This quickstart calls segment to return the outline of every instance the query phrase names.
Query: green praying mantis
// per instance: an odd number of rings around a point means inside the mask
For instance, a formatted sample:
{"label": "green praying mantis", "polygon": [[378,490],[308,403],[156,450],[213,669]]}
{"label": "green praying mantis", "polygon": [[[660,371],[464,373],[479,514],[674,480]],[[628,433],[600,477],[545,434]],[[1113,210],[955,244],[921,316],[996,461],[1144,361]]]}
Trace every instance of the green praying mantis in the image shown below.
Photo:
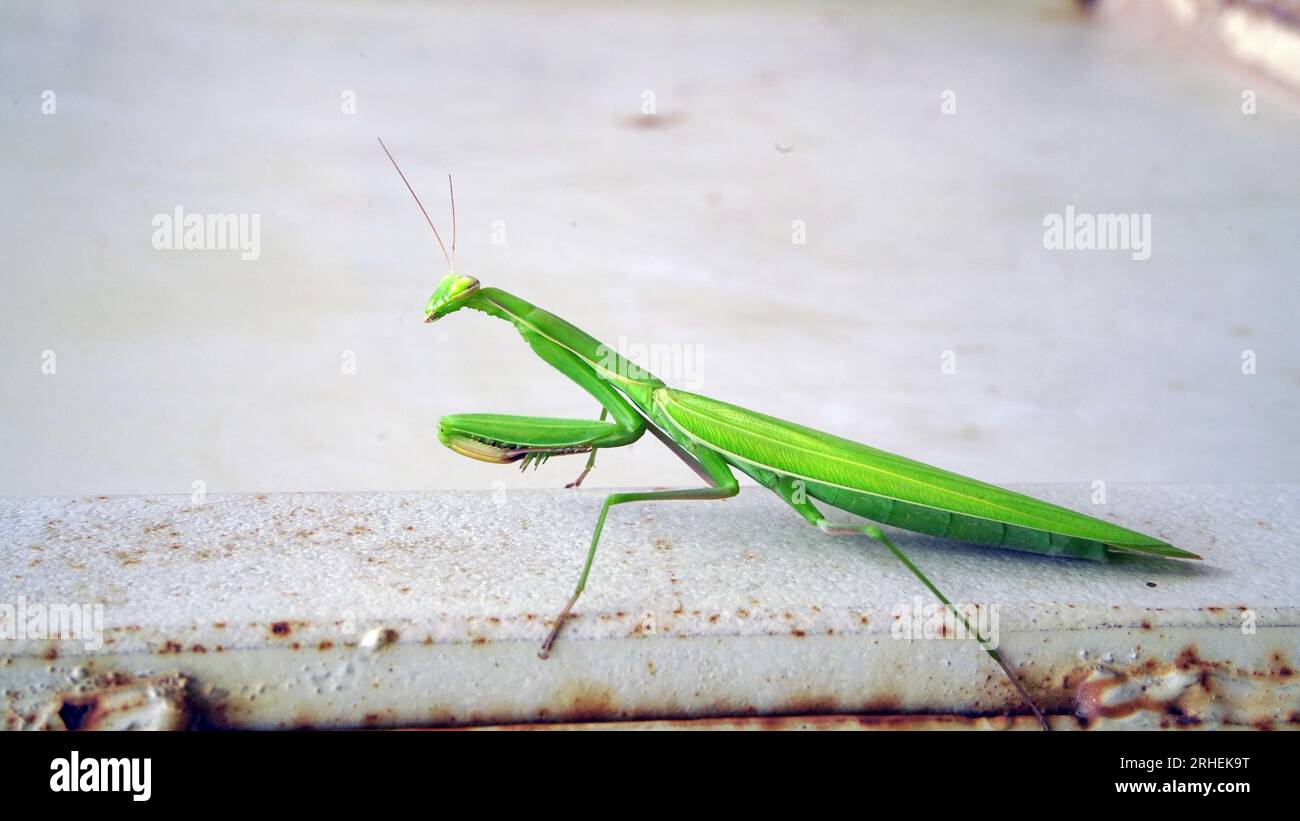
{"label": "green praying mantis", "polygon": [[[672,388],[565,320],[503,290],[481,286],[477,279],[456,273],[454,188],[452,196],[452,242],[450,254],[411,185],[381,140],[381,145],[433,230],[449,269],[425,305],[425,321],[432,323],[466,307],[511,323],[536,354],[591,395],[602,406],[598,421],[486,413],[457,414],[440,418],[438,439],[456,453],[489,463],[536,465],[554,456],[588,454],[586,466],[569,487],[577,487],[594,467],[597,451],[629,445],[649,431],[703,479],[704,487],[608,494],[602,505],[576,587],[546,636],[539,655],[546,658],[587,582],[608,513],[615,506],[634,502],[726,499],[740,492],[735,470],[776,494],[806,521],[826,534],[863,534],[885,546],[967,629],[1001,668],[1045,730],[1048,722],[1006,660],[883,531],[878,524],[974,544],[1101,562],[1116,552],[1177,559],[1200,559],[1197,555],[1133,530],[884,451],[708,397]],[[814,500],[872,521],[866,524],[839,524],[826,519]]]}

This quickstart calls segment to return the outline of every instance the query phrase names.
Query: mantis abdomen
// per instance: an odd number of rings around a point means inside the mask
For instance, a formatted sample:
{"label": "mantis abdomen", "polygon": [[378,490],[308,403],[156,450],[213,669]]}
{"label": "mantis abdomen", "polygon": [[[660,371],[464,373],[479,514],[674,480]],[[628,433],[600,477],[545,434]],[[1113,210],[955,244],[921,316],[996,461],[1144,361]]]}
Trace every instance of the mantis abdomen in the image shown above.
{"label": "mantis abdomen", "polygon": [[921,533],[1002,548],[1104,562],[1110,550],[1182,557],[1193,556],[1155,538],[1020,494],[871,447],[701,395],[665,388],[655,392],[656,405],[689,437],[717,451],[728,462],[774,490],[774,476],[790,481],[792,490],[877,522]]}
{"label": "mantis abdomen", "polygon": [[1104,543],[1021,527],[937,509],[864,492],[851,490],[797,477],[778,474],[742,460],[728,457],[728,463],[770,490],[777,490],[778,479],[787,480],[808,496],[840,509],[880,523],[929,535],[958,540],[981,545],[1104,562],[1108,559],[1108,549]]}
{"label": "mantis abdomen", "polygon": [[807,487],[809,495],[830,505],[880,523],[920,533],[988,546],[1098,561],[1107,561],[1107,546],[1103,543],[964,515],[892,499],[810,482]]}

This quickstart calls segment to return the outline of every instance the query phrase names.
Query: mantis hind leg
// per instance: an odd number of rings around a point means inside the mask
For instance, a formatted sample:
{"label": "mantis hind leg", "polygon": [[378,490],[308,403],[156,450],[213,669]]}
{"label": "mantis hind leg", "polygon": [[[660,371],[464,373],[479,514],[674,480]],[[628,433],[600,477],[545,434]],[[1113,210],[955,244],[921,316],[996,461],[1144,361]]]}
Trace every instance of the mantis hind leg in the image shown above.
{"label": "mantis hind leg", "polygon": [[971,625],[965,616],[909,558],[874,524],[854,525],[832,523],[807,499],[802,487],[789,477],[768,474],[753,477],[776,493],[810,523],[825,533],[833,535],[866,535],[884,545],[961,623],[970,635],[974,635],[985,651],[1001,668],[1023,701],[1028,705],[1044,730],[1051,730],[1048,722],[1013,670],[998,651]]}
{"label": "mantis hind leg", "polygon": [[739,484],[720,457],[708,451],[699,451],[691,454],[697,464],[691,465],[709,480],[707,487],[657,491],[615,493],[608,496],[602,506],[578,582],[570,598],[556,618],[552,628],[541,646],[539,657],[543,659],[547,658],[563,624],[585,587],[608,513],[611,507],[622,504],[641,501],[700,500],[720,500],[736,495],[739,491]]}

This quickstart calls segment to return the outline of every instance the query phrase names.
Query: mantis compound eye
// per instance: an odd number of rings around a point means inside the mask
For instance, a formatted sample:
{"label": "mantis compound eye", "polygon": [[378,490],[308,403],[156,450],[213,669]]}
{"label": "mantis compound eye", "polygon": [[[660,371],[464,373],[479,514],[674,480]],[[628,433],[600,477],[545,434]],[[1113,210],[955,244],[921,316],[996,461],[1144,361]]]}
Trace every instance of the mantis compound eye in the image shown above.
{"label": "mantis compound eye", "polygon": [[478,289],[480,283],[477,279],[469,276],[449,274],[443,280],[452,280],[448,287],[448,299],[454,299],[467,294]]}

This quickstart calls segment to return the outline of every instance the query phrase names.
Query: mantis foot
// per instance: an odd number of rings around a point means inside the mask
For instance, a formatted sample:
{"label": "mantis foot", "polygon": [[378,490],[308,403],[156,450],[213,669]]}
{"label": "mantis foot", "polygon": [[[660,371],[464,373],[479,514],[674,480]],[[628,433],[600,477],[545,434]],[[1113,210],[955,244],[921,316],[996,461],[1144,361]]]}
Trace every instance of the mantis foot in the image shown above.
{"label": "mantis foot", "polygon": [[573,489],[578,488],[593,468],[595,465],[588,465],[575,480],[565,485],[565,489]]}
{"label": "mantis foot", "polygon": [[573,606],[581,593],[581,588],[578,588],[571,597],[555,620],[555,623],[544,641],[538,654],[539,658],[544,660],[548,658],[551,649],[565,620],[568,616]]}
{"label": "mantis foot", "polygon": [[[564,487],[567,489],[571,489],[579,487],[583,481],[595,466],[595,461],[598,448],[592,447],[589,457],[583,470],[575,480]],[[604,412],[600,418],[604,420]]]}

